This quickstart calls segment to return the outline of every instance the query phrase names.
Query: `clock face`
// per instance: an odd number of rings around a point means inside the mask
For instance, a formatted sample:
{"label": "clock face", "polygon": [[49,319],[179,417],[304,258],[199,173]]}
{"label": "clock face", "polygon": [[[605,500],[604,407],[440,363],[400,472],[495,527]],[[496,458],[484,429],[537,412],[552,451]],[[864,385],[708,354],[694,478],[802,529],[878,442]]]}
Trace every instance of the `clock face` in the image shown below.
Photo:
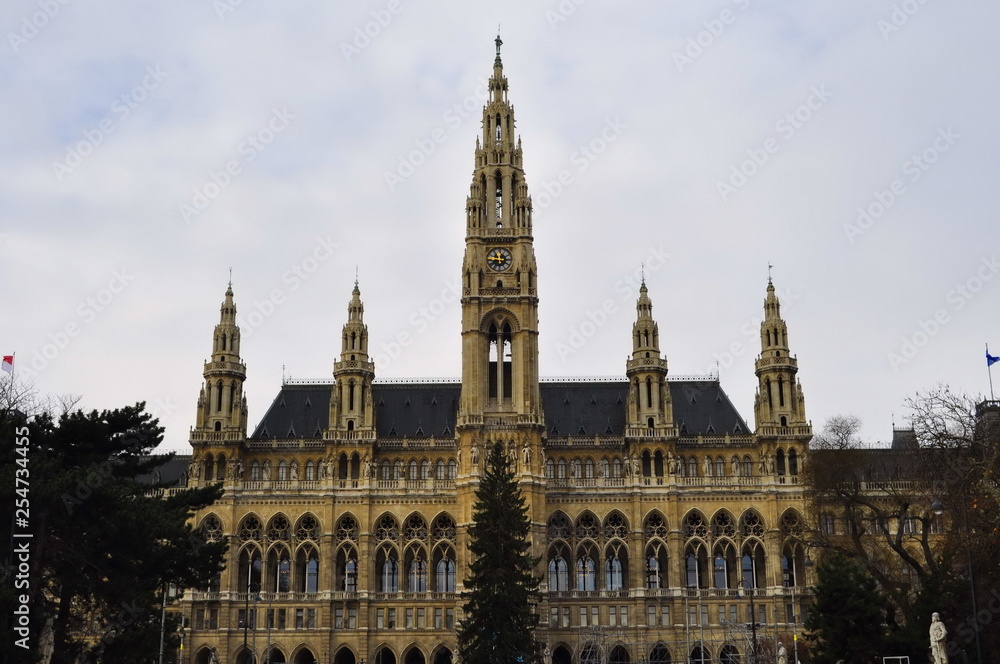
{"label": "clock face", "polygon": [[488,250],[486,258],[488,267],[495,271],[503,271],[509,268],[512,263],[512,256],[509,250],[502,248],[496,248]]}

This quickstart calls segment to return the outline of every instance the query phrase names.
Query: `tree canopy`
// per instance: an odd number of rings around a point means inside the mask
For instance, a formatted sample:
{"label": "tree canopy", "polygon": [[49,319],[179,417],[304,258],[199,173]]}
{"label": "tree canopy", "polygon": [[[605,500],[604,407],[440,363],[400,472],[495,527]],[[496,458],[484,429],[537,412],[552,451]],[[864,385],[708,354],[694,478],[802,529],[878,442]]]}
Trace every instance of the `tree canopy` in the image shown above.
{"label": "tree canopy", "polygon": [[[14,512],[15,500],[28,498],[31,513],[25,529],[30,533],[28,588],[18,589],[16,596],[7,585],[2,596],[5,616],[10,616],[18,594],[28,593],[31,616],[30,648],[26,651],[5,641],[3,655],[22,660],[26,653],[37,654],[43,630],[52,644],[52,664],[71,664],[82,654],[87,662],[153,662],[159,650],[161,601],[169,584],[181,588],[206,586],[221,570],[228,542],[206,542],[187,522],[194,512],[212,504],[222,493],[221,485],[167,492],[165,485],[141,480],[172,457],[150,455],[162,437],[162,429],[141,403],[115,410],[66,412],[56,417],[44,411],[32,417],[16,409],[0,409],[0,446],[6,459],[25,458],[24,464],[0,466],[5,512]],[[16,470],[27,469],[18,475],[31,481],[27,491],[14,494]],[[14,522],[1,524],[3,541],[10,542]],[[169,619],[167,636],[172,636],[176,621]],[[168,640],[167,651],[177,642]]]}

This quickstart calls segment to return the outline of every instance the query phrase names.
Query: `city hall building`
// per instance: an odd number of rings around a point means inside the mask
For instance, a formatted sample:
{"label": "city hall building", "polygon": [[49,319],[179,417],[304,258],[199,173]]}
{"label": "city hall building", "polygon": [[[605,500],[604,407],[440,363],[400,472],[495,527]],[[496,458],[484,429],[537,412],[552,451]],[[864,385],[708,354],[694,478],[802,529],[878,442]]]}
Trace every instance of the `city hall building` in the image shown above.
{"label": "city hall building", "polygon": [[621,378],[546,381],[538,374],[538,278],[544,278],[533,249],[532,208],[498,40],[465,212],[465,255],[461,266],[462,378],[452,381],[378,382],[357,283],[346,310],[341,353],[327,382],[285,382],[254,432],[249,431],[240,336],[232,287],[225,294],[190,438],[193,452],[185,481],[190,485],[223,482],[226,495],[194,520],[207,538],[230,537],[229,560],[216,585],[184,593],[184,660],[201,664],[255,661],[350,664],[447,664],[457,661],[456,627],[462,616],[463,581],[469,568],[468,528],[487,449],[498,441],[507,449],[529,509],[531,542],[541,583],[539,638],[548,664],[709,661],[747,662],[752,629],[764,649],[782,640],[790,650],[806,592],[804,540],[807,501],[799,479],[812,431],[774,286],[766,283],[752,427],[737,411],[716,378],[671,378],[646,283],[641,284],[631,337],[620,341],[631,353]]}

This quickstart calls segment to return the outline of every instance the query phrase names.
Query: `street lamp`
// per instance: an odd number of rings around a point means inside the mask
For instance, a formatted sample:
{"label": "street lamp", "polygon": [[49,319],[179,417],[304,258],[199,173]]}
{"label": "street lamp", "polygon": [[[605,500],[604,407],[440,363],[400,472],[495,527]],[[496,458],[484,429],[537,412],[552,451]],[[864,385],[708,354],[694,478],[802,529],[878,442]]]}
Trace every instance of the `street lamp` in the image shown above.
{"label": "street lamp", "polygon": [[755,610],[754,595],[755,587],[745,578],[740,579],[740,585],[746,587],[750,605],[752,641],[751,643],[750,664],[757,664],[758,641],[757,636],[756,623],[757,615]]}
{"label": "street lamp", "polygon": [[249,608],[250,596],[259,592],[260,587],[258,583],[250,581],[248,583],[245,601],[244,622],[243,662],[243,664],[247,664],[248,642],[248,636],[250,620]]}
{"label": "street lamp", "polygon": [[[976,624],[978,613],[970,542],[966,542],[966,547],[968,575],[969,579],[972,608],[972,621],[975,626],[974,630],[974,635],[976,650],[976,660],[977,664],[982,664],[982,658],[979,634],[978,624]],[[935,515],[940,516],[945,512],[945,506],[939,499],[935,499],[932,504],[930,509]],[[971,535],[968,522],[967,511],[964,499],[961,503],[964,530],[967,536]]]}

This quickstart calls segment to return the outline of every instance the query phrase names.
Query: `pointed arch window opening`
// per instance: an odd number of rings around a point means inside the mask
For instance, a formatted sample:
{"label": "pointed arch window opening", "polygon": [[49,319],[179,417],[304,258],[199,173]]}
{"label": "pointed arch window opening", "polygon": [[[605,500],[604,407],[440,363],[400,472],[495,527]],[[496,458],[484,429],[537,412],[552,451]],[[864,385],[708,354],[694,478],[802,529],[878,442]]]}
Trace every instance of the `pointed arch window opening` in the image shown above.
{"label": "pointed arch window opening", "polygon": [[646,391],[647,407],[651,409],[653,406],[652,383],[652,379],[648,376],[645,381]]}
{"label": "pointed arch window opening", "polygon": [[488,369],[489,391],[488,396],[491,401],[495,401],[500,405],[512,399],[512,369],[513,365],[512,348],[512,334],[508,324],[504,324],[502,330],[498,330],[495,324],[490,326],[489,333],[489,365]]}
{"label": "pointed arch window opening", "polygon": [[784,381],[782,376],[778,376],[778,388],[779,406],[782,407],[785,405],[784,400]]}

